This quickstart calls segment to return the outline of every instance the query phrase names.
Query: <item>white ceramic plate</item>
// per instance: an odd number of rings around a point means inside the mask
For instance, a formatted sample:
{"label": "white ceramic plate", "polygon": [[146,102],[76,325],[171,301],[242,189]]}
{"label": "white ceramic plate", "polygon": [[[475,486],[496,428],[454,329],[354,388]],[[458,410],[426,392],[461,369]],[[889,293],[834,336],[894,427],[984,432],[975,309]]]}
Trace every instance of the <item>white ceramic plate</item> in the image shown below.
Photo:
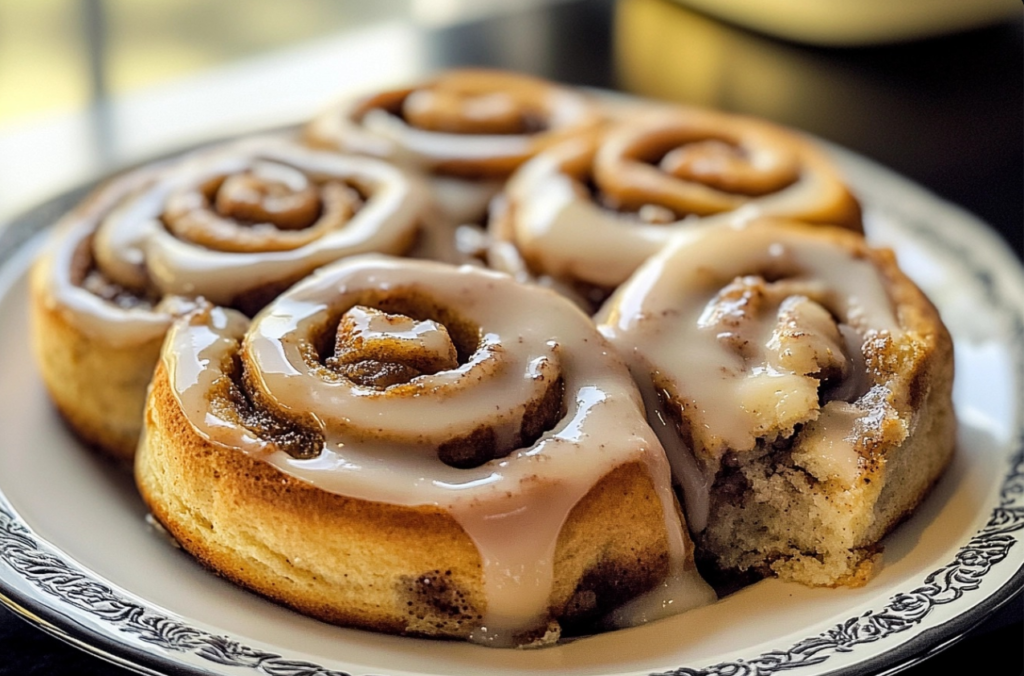
{"label": "white ceramic plate", "polygon": [[462,643],[424,641],[333,627],[303,617],[239,589],[205,571],[151,529],[128,476],[83,450],[67,433],[49,405],[31,359],[27,325],[26,271],[48,225],[84,194],[78,190],[31,211],[0,233],[0,478],[0,600],[46,630],[115,661],[148,673],[304,675],[563,674],[858,674],[917,661],[965,632],[1024,586],[1024,354],[1024,274],[1019,263],[982,223],[879,166],[837,149],[836,154],[865,205],[870,240],[894,247],[904,268],[934,299],[955,337],[958,364],[955,397],[960,422],[959,445],[953,465],[921,508],[885,541],[884,569],[862,589],[811,589],[772,580],[758,583],[713,605],[642,627],[604,634],[534,651],[495,650]]}

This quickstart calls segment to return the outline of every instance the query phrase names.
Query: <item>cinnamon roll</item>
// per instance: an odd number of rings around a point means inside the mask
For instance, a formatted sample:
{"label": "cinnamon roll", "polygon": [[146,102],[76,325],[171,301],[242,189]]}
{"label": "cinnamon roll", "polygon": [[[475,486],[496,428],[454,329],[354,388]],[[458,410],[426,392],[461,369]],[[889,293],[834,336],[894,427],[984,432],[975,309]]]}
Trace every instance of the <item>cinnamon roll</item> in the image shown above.
{"label": "cinnamon roll", "polygon": [[63,220],[32,274],[33,347],[49,393],[64,417],[84,440],[118,458],[131,459],[141,427],[145,391],[171,318],[189,306],[187,299],[198,297],[253,313],[282,290],[317,267],[344,256],[368,252],[402,253],[412,245],[430,204],[424,187],[395,167],[373,159],[313,151],[283,139],[264,137],[197,152],[182,158],[132,171],[106,184]]}
{"label": "cinnamon roll", "polygon": [[168,336],[147,402],[145,433],[136,458],[137,484],[152,512],[190,553],[228,579],[328,622],[395,633],[468,639],[496,647],[551,640],[608,615],[617,623],[638,622],[712,601],[715,596],[694,571],[691,546],[673,496],[667,459],[644,417],[642,402],[625,366],[586,316],[556,294],[478,268],[369,255],[326,266],[284,293],[251,321],[231,310],[203,306],[176,323]]}
{"label": "cinnamon roll", "polygon": [[868,579],[879,562],[880,540],[922,500],[951,458],[956,424],[951,399],[953,356],[950,337],[933,305],[898,268],[891,251],[870,248],[860,236],[840,229],[787,222],[755,222],[746,227],[715,225],[691,230],[645,264],[616,293],[598,316],[603,331],[628,359],[646,400],[650,419],[667,450],[683,488],[687,515],[702,561],[729,574],[773,575],[811,585],[859,585]]}
{"label": "cinnamon roll", "polygon": [[829,159],[811,141],[766,122],[698,108],[663,107],[627,116],[604,133],[568,142],[546,151],[520,168],[510,180],[488,225],[494,241],[489,254],[491,265],[522,277],[552,278],[600,301],[676,233],[697,223],[775,216],[816,223],[830,223],[861,231],[860,208]]}
{"label": "cinnamon roll", "polygon": [[498,192],[507,176],[524,161],[559,141],[596,128],[601,119],[599,108],[580,92],[541,79],[504,71],[468,69],[447,71],[416,86],[386,91],[361,99],[347,101],[323,113],[306,127],[306,140],[314,146],[381,157],[426,173],[430,178],[436,199],[450,221],[457,224],[481,222],[491,198]]}

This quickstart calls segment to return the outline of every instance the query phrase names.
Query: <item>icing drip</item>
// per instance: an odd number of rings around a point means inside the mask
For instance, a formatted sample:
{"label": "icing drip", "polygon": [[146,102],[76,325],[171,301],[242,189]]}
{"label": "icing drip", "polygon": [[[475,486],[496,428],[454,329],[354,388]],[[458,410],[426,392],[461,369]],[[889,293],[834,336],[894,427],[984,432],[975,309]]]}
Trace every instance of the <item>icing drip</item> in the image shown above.
{"label": "icing drip", "polygon": [[[235,312],[217,309],[195,314],[172,330],[163,352],[182,410],[204,438],[258,456],[278,469],[331,493],[401,505],[435,505],[450,512],[477,546],[482,561],[487,610],[474,639],[492,645],[511,645],[519,635],[545,626],[551,591],[555,548],[561,528],[573,507],[606,474],[624,463],[639,462],[646,467],[661,499],[671,558],[671,579],[653,593],[648,605],[677,611],[711,601],[708,588],[685,562],[688,547],[671,490],[670,471],[658,440],[644,420],[641,401],[622,361],[602,340],[586,316],[552,293],[519,285],[508,277],[471,268],[363,256],[321,270],[288,291],[249,325]],[[294,459],[211,403],[233,362],[239,353],[260,401],[284,417],[304,419],[324,435],[323,450],[312,459]],[[518,435],[525,412],[544,399],[551,381],[561,382],[559,412],[542,433],[483,463],[458,468],[442,460],[438,448],[446,439],[480,427],[502,430],[498,436]],[[346,350],[401,361],[429,359],[433,365],[407,381],[381,388],[360,386],[309,358],[329,322],[338,322],[337,342]],[[634,622],[656,617],[654,611],[632,612]],[[451,346],[458,348],[457,364],[451,364]],[[457,316],[438,309],[457,308]]]}
{"label": "icing drip", "polygon": [[706,226],[695,230],[646,263],[603,309],[598,318],[602,332],[628,356],[632,372],[641,385],[654,427],[666,448],[683,490],[689,526],[699,532],[707,522],[709,481],[726,451],[745,452],[781,439],[792,439],[792,452],[818,479],[837,479],[850,485],[859,474],[859,457],[854,440],[867,427],[866,418],[874,409],[889,406],[864,397],[880,373],[866,366],[864,352],[877,337],[887,344],[902,333],[883,281],[861,240],[832,229],[758,222],[746,227]]}

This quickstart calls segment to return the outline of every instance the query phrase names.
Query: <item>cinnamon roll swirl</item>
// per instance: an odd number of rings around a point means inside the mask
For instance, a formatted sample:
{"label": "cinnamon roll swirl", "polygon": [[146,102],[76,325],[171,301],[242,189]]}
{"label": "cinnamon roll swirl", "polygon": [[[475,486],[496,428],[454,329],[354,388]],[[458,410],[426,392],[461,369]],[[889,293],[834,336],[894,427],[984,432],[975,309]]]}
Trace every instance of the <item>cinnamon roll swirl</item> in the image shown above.
{"label": "cinnamon roll swirl", "polygon": [[136,459],[137,485],[155,515],[197,559],[245,587],[329,622],[404,634],[468,639],[496,647],[554,640],[561,632],[577,631],[619,607],[614,622],[635,622],[709,602],[714,596],[695,572],[689,541],[671,490],[669,466],[657,438],[646,423],[639,394],[625,367],[587,317],[558,295],[475,268],[369,255],[324,267],[280,296],[251,322],[231,310],[204,306],[174,325],[165,345],[148,399],[145,434]]}
{"label": "cinnamon roll swirl", "polygon": [[582,287],[599,301],[678,232],[697,223],[768,216],[785,217],[813,223],[830,223],[861,231],[860,208],[828,158],[812,143],[771,123],[698,108],[664,107],[626,117],[604,133],[564,143],[537,156],[514,173],[501,197],[501,208],[494,209],[489,228],[494,241],[489,255],[492,266],[523,276],[545,277]]}
{"label": "cinnamon roll swirl", "polygon": [[430,204],[424,187],[398,169],[377,160],[312,151],[285,139],[264,137],[201,151],[183,158],[129,172],[107,184],[63,220],[32,275],[33,344],[46,386],[61,413],[84,440],[118,458],[131,459],[141,427],[145,391],[171,318],[190,305],[186,299],[199,297],[251,313],[292,283],[319,266],[344,256],[368,252],[402,253],[412,245]]}
{"label": "cinnamon roll swirl", "polygon": [[599,316],[602,330],[631,361],[631,368],[642,389],[651,419],[682,481],[688,519],[702,559],[721,571],[777,576],[811,585],[860,585],[878,564],[879,540],[921,501],[952,457],[956,425],[951,400],[953,357],[950,337],[933,305],[898,268],[891,251],[869,248],[860,236],[838,229],[787,222],[755,222],[746,227],[715,225],[694,229],[647,262],[628,283],[620,287]]}
{"label": "cinnamon roll swirl", "polygon": [[509,174],[524,161],[557,142],[595,128],[602,118],[596,105],[580,92],[526,75],[502,71],[471,69],[447,71],[414,87],[386,91],[361,99],[344,102],[314,119],[306,128],[306,140],[315,146],[385,158],[428,175],[442,210],[453,223],[477,223],[484,217],[489,200],[496,194]]}

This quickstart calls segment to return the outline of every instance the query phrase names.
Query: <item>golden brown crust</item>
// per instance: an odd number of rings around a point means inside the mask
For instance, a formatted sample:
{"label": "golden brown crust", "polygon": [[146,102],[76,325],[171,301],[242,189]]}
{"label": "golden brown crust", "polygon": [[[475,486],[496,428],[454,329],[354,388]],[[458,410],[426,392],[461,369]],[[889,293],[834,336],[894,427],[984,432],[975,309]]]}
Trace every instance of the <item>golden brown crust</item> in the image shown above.
{"label": "golden brown crust", "polygon": [[[481,600],[470,591],[479,587],[480,565],[474,546],[450,517],[434,507],[410,508],[350,499],[318,489],[286,475],[247,454],[214,445],[199,437],[180,411],[162,365],[158,367],[146,413],[147,435],[136,460],[136,475],[141,494],[154,514],[186,549],[206,565],[233,581],[326,621],[393,632],[403,632],[409,621],[396,598],[395,579],[380,572],[388,568],[400,568],[407,575],[425,574],[439,568],[433,553],[445,552],[444,572],[467,596],[467,605],[478,608]],[[394,545],[412,540],[424,542],[425,548]]]}
{"label": "golden brown crust", "polygon": [[146,390],[162,344],[162,336],[137,345],[113,346],[84,332],[67,320],[60,309],[49,305],[39,288],[42,283],[34,274],[30,302],[30,314],[33,338],[31,342],[36,363],[52,401],[71,428],[82,440],[109,456],[122,461],[131,462],[142,426],[142,415]]}
{"label": "golden brown crust", "polygon": [[[294,478],[245,453],[202,440],[182,414],[162,363],[157,369],[146,410],[147,433],[136,457],[136,476],[140,492],[152,512],[182,546],[205,565],[243,586],[327,622],[403,634],[467,638],[486,609],[479,554],[470,538],[450,515],[435,507],[407,507],[353,499],[321,490]],[[654,586],[667,574],[669,557],[665,521],[647,469],[637,461],[612,470],[574,507],[561,531],[555,555],[555,584],[550,597],[551,619],[573,627],[585,626],[622,602]]]}

